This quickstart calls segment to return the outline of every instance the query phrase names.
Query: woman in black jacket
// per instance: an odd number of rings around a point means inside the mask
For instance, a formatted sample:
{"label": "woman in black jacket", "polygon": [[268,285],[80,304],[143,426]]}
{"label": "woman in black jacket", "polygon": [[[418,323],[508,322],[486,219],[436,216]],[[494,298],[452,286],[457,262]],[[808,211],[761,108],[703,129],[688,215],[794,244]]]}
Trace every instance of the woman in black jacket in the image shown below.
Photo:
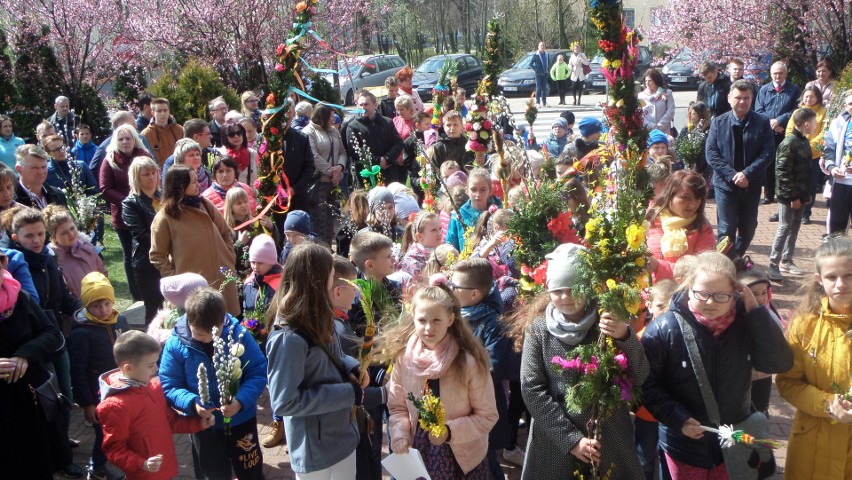
{"label": "woman in black jacket", "polygon": [[675,294],[668,312],[654,320],[646,329],[642,337],[642,343],[652,371],[642,387],[645,406],[660,422],[660,444],[673,479],[687,478],[691,469],[709,472],[724,471],[725,466],[718,436],[704,432],[701,426],[717,427],[710,419],[685,342],[678,318],[693,330],[699,354],[718,407],[721,424],[735,424],[748,418],[753,412],[751,397],[751,377],[753,369],[769,373],[786,372],[793,364],[792,353],[779,326],[772,320],[767,310],[759,305],[750,290],[738,282],[734,264],[721,253],[713,251],[698,254],[693,271],[688,274],[680,291]]}
{"label": "woman in black jacket", "polygon": [[145,306],[145,320],[146,326],[151,322],[164,300],[159,287],[161,276],[159,272],[150,262],[149,253],[151,245],[151,226],[160,204],[161,194],[159,188],[160,170],[155,160],[145,157],[137,157],[129,168],[130,195],[122,202],[122,219],[132,235],[132,260],[133,272]]}
{"label": "woman in black jacket", "polygon": [[46,382],[49,377],[46,367],[50,360],[64,347],[64,339],[58,328],[11,276],[6,269],[8,258],[0,252],[0,349],[0,423],[3,427],[3,434],[0,438],[0,462],[14,471],[26,468],[28,479],[53,479],[53,472],[71,465],[71,454],[66,435],[56,423],[48,423],[41,405],[34,396],[34,390]]}

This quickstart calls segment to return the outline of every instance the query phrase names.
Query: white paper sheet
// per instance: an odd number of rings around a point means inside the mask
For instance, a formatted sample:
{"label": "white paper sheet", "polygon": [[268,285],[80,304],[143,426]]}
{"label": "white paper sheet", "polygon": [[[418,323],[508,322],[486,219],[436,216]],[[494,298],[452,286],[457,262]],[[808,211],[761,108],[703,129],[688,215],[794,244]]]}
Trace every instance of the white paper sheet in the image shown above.
{"label": "white paper sheet", "polygon": [[411,448],[407,454],[392,453],[381,462],[384,467],[396,480],[415,480],[419,478],[431,479],[427,471],[421,455],[418,450]]}

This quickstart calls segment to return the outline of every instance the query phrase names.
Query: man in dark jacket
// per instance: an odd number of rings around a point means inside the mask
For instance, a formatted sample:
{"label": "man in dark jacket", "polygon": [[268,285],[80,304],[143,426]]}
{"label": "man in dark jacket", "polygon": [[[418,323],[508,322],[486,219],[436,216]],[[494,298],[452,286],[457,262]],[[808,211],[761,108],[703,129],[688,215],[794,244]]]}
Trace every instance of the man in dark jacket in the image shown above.
{"label": "man in dark jacket", "polygon": [[[774,133],[774,141],[776,148],[783,140],[787,124],[791,117],[793,111],[797,108],[800,95],[800,88],[787,80],[788,69],[783,62],[775,62],[772,66],[770,72],[773,81],[765,85],[758,91],[754,110],[769,120],[770,126]],[[773,156],[766,174],[767,182],[765,186],[764,198],[762,203],[767,204],[774,202],[775,192],[775,168]]]}
{"label": "man in dark jacket", "polygon": [[[341,134],[348,155],[351,161],[355,163],[356,172],[374,165],[379,165],[382,170],[382,176],[387,184],[400,180],[404,182],[406,173],[401,165],[402,159],[403,141],[392,122],[377,112],[377,101],[375,95],[366,90],[359,90],[356,101],[358,107],[364,110],[363,114],[344,123]],[[367,159],[361,158],[358,145],[363,142],[368,148],[373,158]]]}
{"label": "man in dark jacket", "polygon": [[15,168],[19,176],[19,180],[15,185],[15,200],[22,205],[39,209],[43,209],[50,204],[55,204],[67,206],[67,200],[62,191],[46,183],[48,172],[48,154],[41,148],[34,145],[26,145],[19,148],[16,154],[17,163]]}
{"label": "man in dark jacket", "polygon": [[212,119],[209,123],[211,138],[211,142],[215,148],[223,146],[220,130],[225,124],[225,118],[228,111],[228,106],[223,97],[220,96],[212,100],[208,106],[212,117]]}
{"label": "man in dark jacket", "polygon": [[545,49],[545,42],[539,42],[537,51],[533,53],[533,57],[529,67],[533,69],[535,76],[535,83],[536,87],[535,96],[536,105],[546,107],[547,105],[548,83],[548,79],[550,68],[548,55]]}
{"label": "man in dark jacket", "polygon": [[706,62],[701,65],[699,73],[705,80],[699,84],[697,94],[697,100],[705,103],[709,108],[713,117],[718,116],[728,111],[730,111],[731,107],[727,99],[731,86],[731,81],[726,77],[721,75],[716,65]]}
{"label": "man in dark jacket", "polygon": [[[289,205],[289,211],[301,210],[309,212],[311,205],[308,191],[311,185],[315,171],[313,156],[308,137],[301,132],[288,127],[283,136],[283,140],[285,147],[285,156],[286,160],[283,167],[284,173],[289,181],[292,192]],[[280,232],[280,238],[285,239],[283,227],[287,216],[286,214],[273,214],[273,220]],[[288,100],[287,126],[291,123],[295,113],[293,103]]]}
{"label": "man in dark jacket", "polygon": [[752,90],[748,82],[742,80],[734,83],[728,97],[732,110],[713,119],[705,146],[705,155],[714,172],[713,179],[717,209],[718,237],[720,241],[726,237],[734,244],[728,253],[732,258],[743,255],[748,248],[755,234],[761,189],[766,176],[765,171],[774,159],[775,148],[772,131],[766,118],[750,110]]}

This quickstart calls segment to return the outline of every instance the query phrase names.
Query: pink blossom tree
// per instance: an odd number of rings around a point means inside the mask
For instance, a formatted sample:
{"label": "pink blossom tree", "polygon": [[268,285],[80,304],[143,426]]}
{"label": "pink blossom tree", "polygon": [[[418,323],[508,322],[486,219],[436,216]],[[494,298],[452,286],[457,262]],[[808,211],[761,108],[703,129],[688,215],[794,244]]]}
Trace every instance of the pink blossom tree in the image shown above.
{"label": "pink blossom tree", "polygon": [[127,13],[120,2],[113,0],[0,0],[0,4],[8,13],[0,18],[0,25],[11,37],[39,31],[44,27],[48,28],[47,38],[52,45],[65,77],[63,82],[69,90],[66,95],[73,98],[81,92],[85,83],[97,90],[111,80],[116,57],[113,47],[114,39],[121,34],[127,18]]}
{"label": "pink blossom tree", "polygon": [[666,6],[656,10],[655,25],[648,34],[650,41],[676,47],[687,47],[700,59],[718,60],[737,57],[747,59],[769,51],[782,60],[792,60],[811,65],[819,58],[827,56],[838,71],[852,59],[852,0],[815,0],[807,2],[791,2],[784,0],[669,0]]}

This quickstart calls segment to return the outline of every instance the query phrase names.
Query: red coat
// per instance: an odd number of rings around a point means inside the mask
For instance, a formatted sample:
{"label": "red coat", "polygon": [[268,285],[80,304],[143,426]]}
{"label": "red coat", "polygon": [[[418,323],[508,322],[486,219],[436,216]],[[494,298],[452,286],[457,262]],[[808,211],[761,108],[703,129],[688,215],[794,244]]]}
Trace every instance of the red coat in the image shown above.
{"label": "red coat", "polygon": [[[106,396],[97,407],[97,413],[104,435],[102,448],[109,461],[124,472],[128,480],[138,479],[153,480],[175,478],[178,474],[178,462],[172,435],[176,433],[194,433],[203,429],[201,418],[196,416],[190,417],[183,416],[167,406],[165,396],[158,378],[153,379],[146,387],[130,387],[120,379],[121,373],[117,368],[100,376],[101,394]],[[164,455],[160,470],[154,474],[142,470],[142,466],[147,459],[160,454]]]}
{"label": "red coat", "polygon": [[[663,279],[673,279],[673,268],[675,263],[679,257],[671,257],[663,258],[661,250],[661,239],[663,235],[663,230],[661,225],[660,218],[655,218],[647,234],[647,243],[650,253],[659,261],[654,276],[655,281]],[[692,230],[687,232],[687,250],[681,255],[696,254],[714,249],[716,245],[716,238],[712,228],[709,223],[706,223],[698,229]]]}

